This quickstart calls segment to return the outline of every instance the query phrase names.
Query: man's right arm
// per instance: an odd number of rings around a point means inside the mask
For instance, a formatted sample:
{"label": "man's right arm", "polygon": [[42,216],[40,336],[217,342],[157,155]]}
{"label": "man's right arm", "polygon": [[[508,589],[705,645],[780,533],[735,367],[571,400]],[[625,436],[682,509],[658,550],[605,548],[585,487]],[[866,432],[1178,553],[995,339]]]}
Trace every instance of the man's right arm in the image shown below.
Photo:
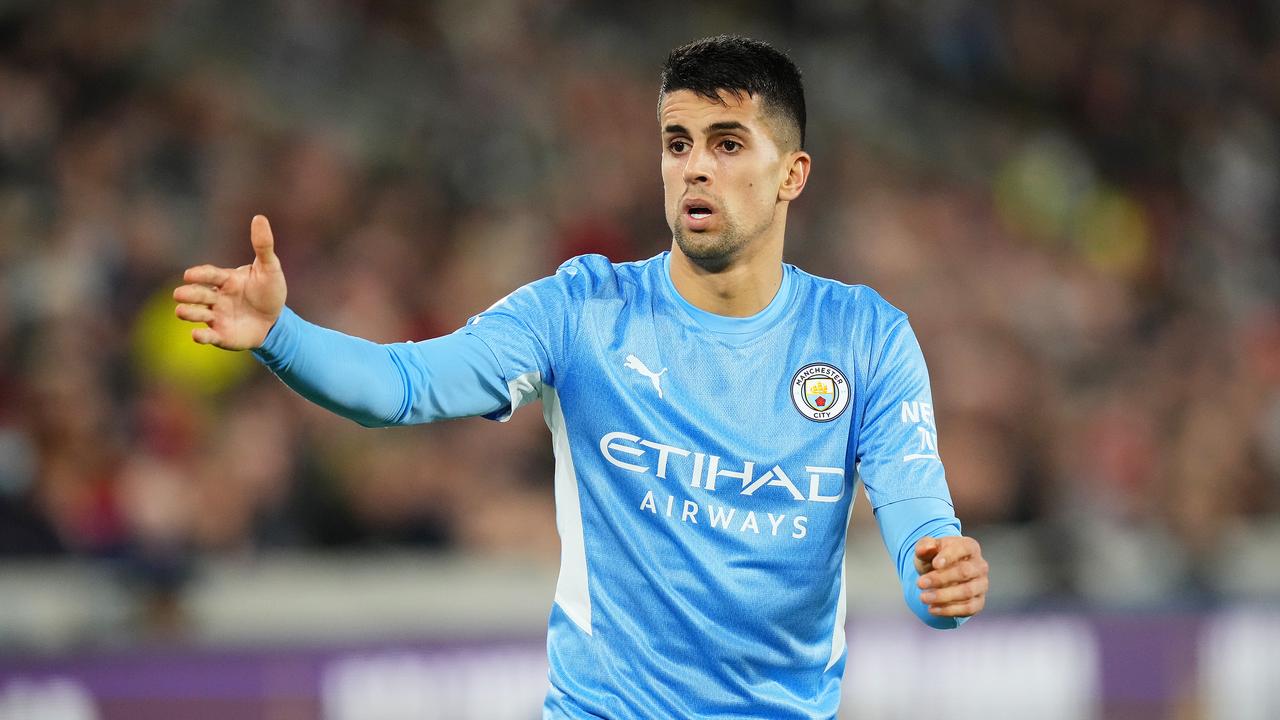
{"label": "man's right arm", "polygon": [[177,317],[202,325],[191,330],[193,341],[229,350],[250,350],[292,389],[329,410],[368,426],[416,423],[454,417],[481,415],[502,422],[518,408],[541,396],[543,385],[554,385],[557,358],[565,358],[573,344],[579,308],[593,286],[588,263],[607,264],[605,258],[567,261],[556,274],[515,290],[453,334],[425,341],[382,345],[309,324],[286,307],[287,287],[268,220],[259,214],[250,224],[254,262],[234,268],[203,265],[186,269],[183,285],[174,290]]}
{"label": "man's right arm", "polygon": [[493,416],[505,410],[509,404],[500,366],[491,349],[475,335],[460,332],[420,342],[379,344],[308,323],[286,306],[261,346],[253,350],[254,356],[301,396],[333,412],[368,427],[430,422],[448,418],[480,415]]}
{"label": "man's right arm", "polygon": [[252,263],[233,268],[202,265],[186,269],[183,285],[174,290],[177,317],[201,325],[191,330],[194,342],[230,350],[249,350],[294,390],[329,410],[368,426],[414,423],[472,415],[492,415],[496,420],[507,417],[510,403],[500,364],[490,345],[473,333],[460,333],[422,342],[381,345],[309,324],[286,307],[287,286],[281,264],[274,252],[274,238],[268,220],[259,214],[251,222]]}

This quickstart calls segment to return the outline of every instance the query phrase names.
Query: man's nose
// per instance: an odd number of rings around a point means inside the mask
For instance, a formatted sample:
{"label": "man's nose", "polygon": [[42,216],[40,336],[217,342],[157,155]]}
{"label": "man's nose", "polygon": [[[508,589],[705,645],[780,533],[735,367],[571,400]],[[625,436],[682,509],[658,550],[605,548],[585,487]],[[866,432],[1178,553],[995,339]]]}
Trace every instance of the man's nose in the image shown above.
{"label": "man's nose", "polygon": [[712,155],[707,148],[695,146],[688,154],[684,171],[684,178],[687,184],[706,184],[711,182],[713,174],[713,162]]}

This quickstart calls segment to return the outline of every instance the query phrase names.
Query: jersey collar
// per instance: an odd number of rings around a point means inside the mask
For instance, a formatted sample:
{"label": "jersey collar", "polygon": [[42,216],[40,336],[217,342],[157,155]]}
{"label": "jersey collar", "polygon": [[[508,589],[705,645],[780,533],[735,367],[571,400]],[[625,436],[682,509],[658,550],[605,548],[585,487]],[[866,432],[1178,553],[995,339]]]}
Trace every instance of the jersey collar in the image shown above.
{"label": "jersey collar", "polygon": [[774,297],[766,307],[756,314],[746,317],[734,317],[720,315],[706,311],[691,304],[677,291],[671,279],[670,270],[670,251],[664,251],[663,256],[663,269],[662,274],[667,293],[683,310],[690,318],[707,330],[720,334],[739,336],[757,334],[773,326],[789,305],[792,285],[792,267],[784,262],[782,282]]}

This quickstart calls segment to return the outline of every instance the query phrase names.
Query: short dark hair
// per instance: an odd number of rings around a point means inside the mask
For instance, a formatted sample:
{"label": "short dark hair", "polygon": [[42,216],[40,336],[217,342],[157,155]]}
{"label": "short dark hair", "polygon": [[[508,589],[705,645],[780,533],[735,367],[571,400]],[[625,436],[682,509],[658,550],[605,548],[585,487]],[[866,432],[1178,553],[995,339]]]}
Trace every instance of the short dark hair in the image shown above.
{"label": "short dark hair", "polygon": [[806,119],[804,94],[800,71],[787,55],[762,41],[731,35],[718,35],[692,42],[671,51],[662,70],[659,99],[673,91],[688,90],[707,98],[721,101],[720,92],[744,93],[760,98],[766,111],[779,115],[794,125],[798,133],[798,148],[804,148]]}

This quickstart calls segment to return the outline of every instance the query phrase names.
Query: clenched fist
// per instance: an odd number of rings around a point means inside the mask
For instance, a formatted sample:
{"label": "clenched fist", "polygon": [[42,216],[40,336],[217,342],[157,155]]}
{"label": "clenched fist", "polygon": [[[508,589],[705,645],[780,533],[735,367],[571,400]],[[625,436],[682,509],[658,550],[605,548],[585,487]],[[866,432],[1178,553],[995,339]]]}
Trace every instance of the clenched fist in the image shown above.
{"label": "clenched fist", "polygon": [[917,542],[915,549],[915,567],[920,576],[917,585],[922,590],[921,599],[928,607],[932,615],[943,617],[965,617],[977,614],[983,609],[988,588],[988,564],[982,556],[980,544],[972,538],[962,537],[923,538]]}

